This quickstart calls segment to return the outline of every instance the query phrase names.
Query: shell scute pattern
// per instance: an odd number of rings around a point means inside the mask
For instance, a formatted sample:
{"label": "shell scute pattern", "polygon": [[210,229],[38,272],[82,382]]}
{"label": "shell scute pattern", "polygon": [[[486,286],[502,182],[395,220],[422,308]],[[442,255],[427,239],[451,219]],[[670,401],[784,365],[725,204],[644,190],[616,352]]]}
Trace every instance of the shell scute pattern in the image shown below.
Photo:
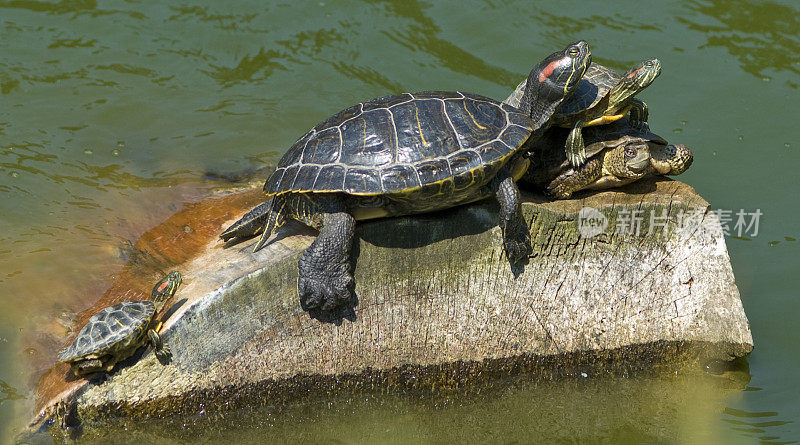
{"label": "shell scute pattern", "polygon": [[394,148],[396,144],[396,138],[393,129],[391,112],[385,108],[381,108],[362,113],[361,115],[346,122],[341,125],[342,140],[351,144],[346,151],[341,149],[340,162],[346,165],[373,166],[378,167],[391,163],[394,159]]}
{"label": "shell scute pattern", "polygon": [[311,131],[321,132],[326,129],[338,126],[343,122],[353,118],[359,115],[364,111],[362,108],[363,104],[360,103],[340,111],[314,127]]}
{"label": "shell scute pattern", "polygon": [[328,128],[315,134],[307,140],[302,139],[294,145],[301,145],[305,148],[297,150],[293,146],[287,153],[294,151],[293,155],[285,159],[280,161],[289,164],[297,163],[299,155],[302,155],[302,162],[305,164],[324,164],[336,162],[339,156],[341,145],[341,133],[337,127]]}
{"label": "shell scute pattern", "polygon": [[377,169],[363,168],[349,168],[347,172],[344,183],[343,189],[347,192],[353,194],[369,194],[374,193],[375,190],[380,190],[380,173]]}
{"label": "shell scute pattern", "polygon": [[391,166],[381,171],[381,179],[383,187],[386,192],[398,192],[404,190],[417,188],[421,186],[420,179],[416,171],[413,166],[406,164],[400,164]]}
{"label": "shell scute pattern", "polygon": [[346,172],[346,168],[341,165],[328,165],[323,167],[322,167],[316,179],[312,188],[315,190],[342,190],[344,186],[344,181]]}
{"label": "shell scute pattern", "polygon": [[443,114],[444,106],[442,101],[435,99],[416,99],[412,102],[398,105],[392,109],[398,135],[397,158],[397,162],[415,164],[432,158],[444,156],[460,149],[453,129],[447,122]]}
{"label": "shell scute pattern", "polygon": [[155,306],[149,301],[126,301],[104,309],[90,318],[86,325],[82,328],[74,342],[59,354],[59,359],[64,361],[82,357],[90,354],[101,353],[110,347],[122,342],[133,335],[138,335],[145,325],[149,323],[155,313]]}
{"label": "shell scute pattern", "polygon": [[363,110],[367,111],[375,109],[392,107],[399,104],[411,101],[413,99],[412,95],[408,93],[398,95],[386,96],[370,100],[363,103]]}
{"label": "shell scute pattern", "polygon": [[265,183],[265,191],[271,195],[293,192],[343,192],[356,195],[373,195],[385,193],[409,193],[418,189],[423,196],[433,189],[450,188],[460,189],[492,177],[505,158],[511,155],[530,135],[532,123],[516,109],[481,96],[457,92],[432,91],[379,98],[349,108],[331,117],[298,140],[281,159],[276,170]]}

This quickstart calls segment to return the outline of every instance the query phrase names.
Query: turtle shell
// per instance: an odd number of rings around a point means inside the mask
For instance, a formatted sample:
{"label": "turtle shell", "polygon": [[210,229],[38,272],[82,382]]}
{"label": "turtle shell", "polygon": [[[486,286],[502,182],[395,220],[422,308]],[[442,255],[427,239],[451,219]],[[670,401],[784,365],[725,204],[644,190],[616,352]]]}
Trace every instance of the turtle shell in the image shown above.
{"label": "turtle shell", "polygon": [[[597,106],[602,99],[607,95],[611,88],[618,84],[622,78],[621,74],[612,69],[596,63],[592,63],[589,67],[579,83],[574,93],[561,105],[556,114],[556,118],[559,116],[569,116],[583,112]],[[527,79],[524,79],[515,90],[504,102],[505,103],[514,107],[519,107],[522,98],[526,87]]]}
{"label": "turtle shell", "polygon": [[[549,181],[573,167],[566,158],[563,147],[570,130],[562,127],[552,127],[532,145],[531,155],[530,159],[531,163],[526,175],[527,180],[536,184]],[[651,132],[648,126],[633,126],[627,117],[605,125],[587,127],[583,129],[587,159],[591,158],[607,148],[614,147],[633,139],[640,139],[644,141],[666,146],[668,142],[658,135]]]}
{"label": "turtle shell", "polygon": [[82,328],[73,342],[59,353],[59,360],[70,362],[93,356],[99,356],[126,347],[138,347],[144,337],[145,329],[153,318],[155,311],[155,306],[151,301],[144,300],[140,301],[126,301],[104,309],[90,318],[87,324]]}
{"label": "turtle shell", "polygon": [[411,192],[429,185],[451,182],[456,191],[489,181],[494,175],[528,138],[536,125],[517,109],[485,97],[466,93],[433,91],[384,97],[357,104],[338,113],[316,126],[296,142],[280,160],[274,173],[267,179],[264,188],[268,195],[310,192],[341,192],[360,196]]}

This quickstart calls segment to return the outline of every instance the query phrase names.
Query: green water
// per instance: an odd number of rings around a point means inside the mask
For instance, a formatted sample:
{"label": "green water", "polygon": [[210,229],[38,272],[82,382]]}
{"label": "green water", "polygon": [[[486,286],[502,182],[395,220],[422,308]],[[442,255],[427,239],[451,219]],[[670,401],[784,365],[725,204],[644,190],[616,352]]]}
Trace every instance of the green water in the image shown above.
{"label": "green water", "polygon": [[563,2],[547,6],[507,0],[436,2],[397,1],[331,2],[165,2],[69,0],[58,1],[0,0],[0,442],[14,435],[30,416],[33,380],[53,359],[44,355],[74,313],[88,307],[125,261],[118,248],[217,185],[203,174],[239,172],[273,162],[309,127],[336,111],[363,99],[404,91],[454,88],[503,99],[540,58],[576,39],[589,40],[595,60],[621,69],[653,55],[662,61],[663,74],[641,97],[649,103],[653,131],[695,150],[695,165],[680,178],[695,187],[716,209],[762,211],[758,234],[726,239],[757,349],[748,357],[751,379],[745,391],[729,391],[720,381],[703,378],[592,378],[576,382],[509,384],[482,396],[467,394],[441,400],[380,397],[311,404],[281,415],[267,412],[231,414],[223,419],[187,422],[183,430],[167,432],[162,424],[145,427],[136,437],[292,441],[435,441],[526,442],[540,437],[563,441],[700,442],[730,441],[783,443],[800,441],[800,352],[795,321],[800,310],[800,240],[798,94],[800,83],[800,8],[796,2],[705,1],[633,3],[615,12],[609,3]]}

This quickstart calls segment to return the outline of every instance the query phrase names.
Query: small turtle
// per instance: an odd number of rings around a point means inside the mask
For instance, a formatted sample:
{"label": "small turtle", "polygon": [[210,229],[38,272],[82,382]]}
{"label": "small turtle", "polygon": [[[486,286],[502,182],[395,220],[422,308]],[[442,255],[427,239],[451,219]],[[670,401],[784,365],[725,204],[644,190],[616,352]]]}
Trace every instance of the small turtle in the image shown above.
{"label": "small turtle", "polygon": [[[646,104],[634,96],[652,83],[661,73],[661,65],[658,59],[653,58],[639,63],[624,74],[620,74],[615,70],[596,63],[590,66],[580,82],[575,92],[561,107],[551,120],[553,124],[572,129],[566,140],[565,147],[567,158],[573,166],[580,166],[587,158],[582,133],[583,127],[610,123],[621,118],[630,111],[631,122],[635,125],[648,121],[648,112]],[[504,103],[517,107],[524,93],[527,79],[521,82],[515,91]]]}
{"label": "small turtle", "polygon": [[582,166],[575,168],[568,162],[562,149],[568,130],[561,128],[551,128],[543,137],[536,141],[530,160],[530,166],[521,181],[543,188],[549,196],[558,199],[568,199],[576,191],[588,189],[599,190],[622,186],[628,184],[646,176],[659,175],[678,175],[687,170],[693,162],[693,156],[690,150],[683,145],[672,145],[659,136],[650,132],[648,127],[630,123],[629,119],[623,119],[610,124],[586,129],[587,152],[588,160]]}
{"label": "small turtle", "polygon": [[157,358],[163,363],[169,360],[170,351],[157,334],[162,324],[156,321],[156,315],[166,302],[176,291],[183,279],[178,271],[172,271],[154,286],[150,300],[126,301],[104,309],[90,318],[88,322],[80,331],[74,341],[60,352],[58,357],[60,361],[69,363],[75,375],[80,376],[100,371],[111,371],[116,363],[129,357],[141,346],[148,342],[152,345]]}
{"label": "small turtle", "polygon": [[505,252],[512,263],[523,261],[531,253],[530,236],[520,210],[519,191],[514,181],[524,173],[529,161],[522,156],[526,142],[540,136],[556,109],[572,93],[591,61],[588,44],[580,40],[547,57],[532,70],[519,107],[512,107],[482,96],[458,92],[436,92],[408,93],[371,100],[343,110],[316,126],[296,142],[280,160],[274,173],[267,179],[264,188],[271,200],[254,209],[221,234],[223,240],[252,236],[263,230],[263,235],[254,250],[262,248],[275,229],[291,218],[320,230],[320,234],[299,260],[298,292],[303,309],[329,311],[352,300],[353,281],[350,255],[356,220],[420,213],[443,209],[495,196],[500,204],[500,225],[503,231]]}

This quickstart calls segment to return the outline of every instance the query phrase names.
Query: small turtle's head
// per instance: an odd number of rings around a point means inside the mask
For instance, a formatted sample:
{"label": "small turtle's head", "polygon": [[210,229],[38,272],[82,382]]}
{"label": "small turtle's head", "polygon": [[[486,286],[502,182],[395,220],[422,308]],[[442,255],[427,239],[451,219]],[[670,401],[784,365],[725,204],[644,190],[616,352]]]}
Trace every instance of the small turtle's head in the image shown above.
{"label": "small turtle's head", "polygon": [[656,58],[652,58],[641,62],[623,74],[623,78],[616,87],[610,93],[610,99],[611,105],[622,102],[634,96],[650,85],[661,73],[661,66],[660,61]]}
{"label": "small turtle's head", "polygon": [[659,174],[668,175],[678,175],[686,171],[691,165],[693,161],[693,154],[685,145],[677,144],[674,145],[670,144],[656,147],[651,150],[652,156],[652,164],[654,168]]}
{"label": "small turtle's head", "polygon": [[640,63],[624,74],[625,78],[630,80],[641,89],[645,88],[651,84],[661,73],[661,66],[660,61],[656,58],[651,58],[653,59],[646,60]]}
{"label": "small turtle's head", "polygon": [[565,99],[569,97],[576,88],[591,63],[591,54],[588,43],[582,40],[570,44],[562,50],[554,53],[543,60],[530,72],[527,82],[525,93],[520,104],[520,109],[531,117],[534,123],[534,130],[543,126]]}
{"label": "small turtle's head", "polygon": [[618,178],[630,178],[637,179],[643,176],[649,172],[651,159],[650,146],[647,140],[637,137],[629,137],[627,136],[620,139],[620,143],[604,155],[604,169]]}
{"label": "small turtle's head", "polygon": [[171,272],[154,286],[150,299],[155,305],[157,310],[160,310],[163,305],[169,298],[173,296],[182,281],[182,275],[176,270]]}

